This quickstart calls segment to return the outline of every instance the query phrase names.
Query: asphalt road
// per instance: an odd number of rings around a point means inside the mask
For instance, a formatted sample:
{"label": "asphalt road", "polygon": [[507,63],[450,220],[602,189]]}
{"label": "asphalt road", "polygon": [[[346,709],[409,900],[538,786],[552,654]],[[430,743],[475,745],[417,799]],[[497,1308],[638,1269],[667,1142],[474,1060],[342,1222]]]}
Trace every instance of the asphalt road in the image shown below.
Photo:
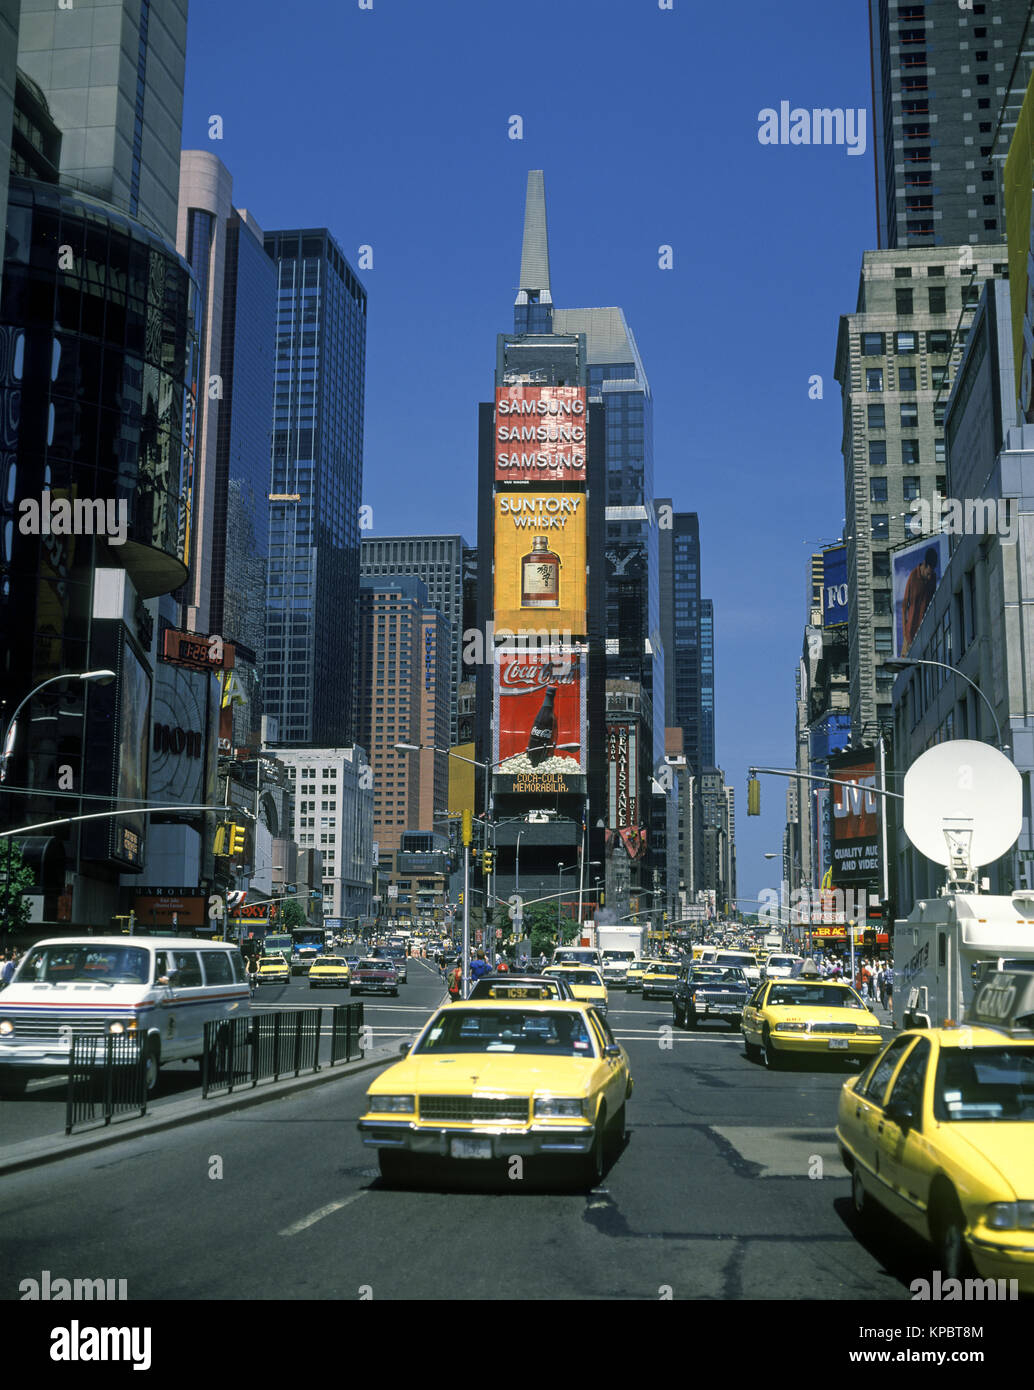
{"label": "asphalt road", "polygon": [[[400,986],[399,996],[358,995],[356,1001],[364,1004],[364,1024],[372,1029],[371,1049],[396,1039],[412,1038],[446,993],[437,969],[414,958],[408,962],[408,982]],[[64,1133],[66,1086],[61,1076],[31,1081],[25,1096],[14,1098],[0,1094],[0,1140],[5,1146],[45,1136]],[[310,988],[307,977],[293,977],[288,985],[263,985],[257,990],[253,1006],[258,1010],[314,1008],[350,1002],[349,988]],[[158,1096],[149,1103],[149,1109],[157,1110],[166,1104],[200,1094],[200,1069],[196,1063],[170,1063],[162,1068]],[[322,1053],[329,1059],[329,1033]],[[324,1017],[324,1030],[329,1030],[329,1016]]]}
{"label": "asphalt road", "polygon": [[[773,1073],[745,1058],[740,1037],[712,1024],[695,1034],[669,1030],[669,1004],[612,993],[610,1023],[629,1052],[637,1089],[629,1105],[630,1139],[596,1191],[579,1191],[554,1169],[510,1179],[504,1164],[429,1169],[421,1186],[406,1191],[384,1188],[378,1176],[375,1150],[364,1148],[354,1126],[374,1072],[330,1082],[312,1091],[6,1178],[0,1195],[0,1229],[5,1249],[0,1294],[16,1299],[19,1281],[49,1270],[52,1276],[126,1278],[130,1299],[509,1299],[618,1298],[856,1300],[909,1299],[908,1281],[929,1274],[932,1262],[924,1247],[888,1221],[860,1239],[833,1137],[837,1097],[850,1066],[837,1059]],[[376,1025],[409,1035],[415,1015],[405,1014]],[[411,992],[433,988],[416,977]]]}

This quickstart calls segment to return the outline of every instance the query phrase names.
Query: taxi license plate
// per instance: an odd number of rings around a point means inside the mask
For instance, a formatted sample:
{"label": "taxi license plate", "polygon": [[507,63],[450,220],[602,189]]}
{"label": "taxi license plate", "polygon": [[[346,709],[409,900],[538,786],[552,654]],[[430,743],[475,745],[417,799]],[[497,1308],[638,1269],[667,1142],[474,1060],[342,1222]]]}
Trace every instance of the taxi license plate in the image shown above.
{"label": "taxi license plate", "polygon": [[849,1039],[830,1039],[828,1042],[828,1047],[830,1050],[837,1049],[847,1049],[849,1046]]}
{"label": "taxi license plate", "polygon": [[451,1139],[450,1151],[452,1158],[467,1159],[490,1159],[492,1155],[492,1147],[491,1140],[486,1138],[477,1138],[455,1137]]}

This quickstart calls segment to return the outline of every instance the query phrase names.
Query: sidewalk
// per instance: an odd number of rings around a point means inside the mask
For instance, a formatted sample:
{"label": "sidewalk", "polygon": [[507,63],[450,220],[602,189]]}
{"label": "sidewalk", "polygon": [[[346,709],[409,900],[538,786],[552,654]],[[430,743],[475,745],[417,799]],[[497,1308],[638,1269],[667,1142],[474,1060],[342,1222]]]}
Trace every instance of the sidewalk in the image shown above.
{"label": "sidewalk", "polygon": [[366,1071],[385,1067],[400,1058],[397,1044],[389,1044],[373,1050],[357,1061],[322,1068],[319,1072],[258,1085],[203,1100],[199,1090],[185,1099],[162,1106],[160,1110],[150,1110],[141,1118],[130,1115],[92,1129],[48,1135],[0,1148],[0,1176],[86,1153],[103,1147],[152,1135],[176,1127],[225,1115],[234,1111],[265,1103],[336,1080],[351,1077]]}

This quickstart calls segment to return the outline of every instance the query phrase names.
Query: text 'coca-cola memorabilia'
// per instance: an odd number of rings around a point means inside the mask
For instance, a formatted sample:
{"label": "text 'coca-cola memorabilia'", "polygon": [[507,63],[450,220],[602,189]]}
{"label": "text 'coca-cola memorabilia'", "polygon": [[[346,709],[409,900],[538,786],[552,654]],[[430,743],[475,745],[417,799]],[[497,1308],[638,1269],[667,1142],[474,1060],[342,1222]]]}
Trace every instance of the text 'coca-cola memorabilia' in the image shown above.
{"label": "text 'coca-cola memorabilia'", "polygon": [[586,474],[586,393],[584,388],[568,386],[510,386],[497,389],[495,419],[495,481],[505,483],[584,482]]}
{"label": "text 'coca-cola memorabilia'", "polygon": [[585,703],[583,650],[551,648],[546,651],[498,654],[495,673],[494,740],[497,790],[534,794],[582,791],[584,787]]}

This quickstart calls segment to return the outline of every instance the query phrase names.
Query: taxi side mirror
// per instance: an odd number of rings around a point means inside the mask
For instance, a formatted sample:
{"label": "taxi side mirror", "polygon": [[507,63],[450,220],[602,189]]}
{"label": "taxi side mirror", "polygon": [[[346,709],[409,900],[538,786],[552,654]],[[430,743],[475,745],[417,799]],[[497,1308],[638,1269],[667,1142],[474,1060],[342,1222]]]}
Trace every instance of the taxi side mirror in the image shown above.
{"label": "taxi side mirror", "polygon": [[399,1053],[404,1055],[408,1053],[412,1044],[404,1042],[404,1043],[399,1044]]}
{"label": "taxi side mirror", "polygon": [[620,1055],[620,1047],[616,1044],[607,1044],[604,1050],[604,1055],[608,1057],[615,1057]]}
{"label": "taxi side mirror", "polygon": [[898,1125],[902,1130],[906,1130],[915,1123],[915,1108],[910,1104],[892,1099],[888,1104],[885,1111],[886,1117]]}

